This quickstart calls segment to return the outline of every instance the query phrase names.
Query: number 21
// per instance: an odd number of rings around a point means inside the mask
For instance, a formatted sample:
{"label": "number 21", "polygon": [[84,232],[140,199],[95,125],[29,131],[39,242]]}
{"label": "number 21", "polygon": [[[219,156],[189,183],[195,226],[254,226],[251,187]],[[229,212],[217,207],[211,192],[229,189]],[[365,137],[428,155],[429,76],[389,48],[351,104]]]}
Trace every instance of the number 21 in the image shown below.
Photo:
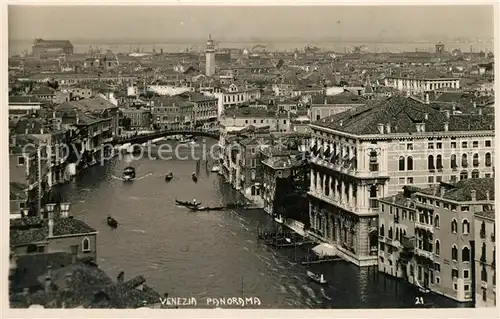
{"label": "number 21", "polygon": [[424,304],[423,297],[416,297],[415,302],[416,305],[422,305]]}

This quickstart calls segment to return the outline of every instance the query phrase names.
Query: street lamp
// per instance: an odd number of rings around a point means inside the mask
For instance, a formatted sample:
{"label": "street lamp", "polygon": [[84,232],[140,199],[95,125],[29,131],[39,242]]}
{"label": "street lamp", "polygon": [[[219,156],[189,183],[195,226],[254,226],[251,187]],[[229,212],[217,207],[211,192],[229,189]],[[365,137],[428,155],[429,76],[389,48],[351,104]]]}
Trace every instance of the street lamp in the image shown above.
{"label": "street lamp", "polygon": [[69,215],[70,203],[65,202],[60,204],[61,216],[64,217],[69,217]]}

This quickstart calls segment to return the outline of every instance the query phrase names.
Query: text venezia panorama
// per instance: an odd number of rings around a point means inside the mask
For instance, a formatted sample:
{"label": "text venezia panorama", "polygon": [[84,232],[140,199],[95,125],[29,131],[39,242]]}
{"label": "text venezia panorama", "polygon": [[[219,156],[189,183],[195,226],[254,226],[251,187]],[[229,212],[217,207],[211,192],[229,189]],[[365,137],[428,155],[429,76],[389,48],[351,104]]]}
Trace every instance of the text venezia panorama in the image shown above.
{"label": "text venezia panorama", "polygon": [[[212,298],[208,297],[203,300],[205,305],[217,307],[222,306],[238,306],[242,307],[249,306],[257,306],[261,305],[261,300],[257,297],[236,297],[216,298]],[[193,297],[168,297],[166,298],[160,298],[160,302],[162,306],[198,306],[198,300]]]}

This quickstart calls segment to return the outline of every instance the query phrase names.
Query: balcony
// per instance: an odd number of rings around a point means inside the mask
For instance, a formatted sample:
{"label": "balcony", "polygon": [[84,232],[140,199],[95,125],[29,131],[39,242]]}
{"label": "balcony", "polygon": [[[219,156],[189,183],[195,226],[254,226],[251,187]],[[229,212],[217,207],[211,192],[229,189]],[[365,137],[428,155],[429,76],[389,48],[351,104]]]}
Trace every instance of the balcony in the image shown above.
{"label": "balcony", "polygon": [[423,223],[416,221],[415,223],[415,227],[417,227],[428,231],[432,233],[434,232],[434,228],[433,225],[429,224]]}
{"label": "balcony", "polygon": [[415,254],[426,258],[432,260],[434,260],[434,256],[433,252],[427,251],[419,248],[415,248]]}

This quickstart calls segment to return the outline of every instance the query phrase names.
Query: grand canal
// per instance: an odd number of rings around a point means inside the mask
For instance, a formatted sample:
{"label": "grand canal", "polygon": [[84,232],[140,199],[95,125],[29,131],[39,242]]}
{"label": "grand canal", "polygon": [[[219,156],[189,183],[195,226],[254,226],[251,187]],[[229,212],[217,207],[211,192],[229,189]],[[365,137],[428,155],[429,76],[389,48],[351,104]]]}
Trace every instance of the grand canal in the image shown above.
{"label": "grand canal", "polygon": [[[167,292],[170,297],[194,297],[200,300],[209,297],[259,297],[264,308],[390,308],[415,307],[415,299],[422,295],[406,284],[376,272],[374,268],[362,269],[342,261],[310,266],[313,271],[324,274],[330,284],[322,287],[308,280],[306,272],[309,268],[296,262],[306,252],[307,248],[275,250],[257,241],[257,227],[272,227],[270,217],[260,210],[192,213],[185,208],[174,205],[174,199],[187,200],[196,199],[206,205],[216,205],[233,200],[234,192],[217,174],[207,172],[202,163],[198,183],[192,182],[190,175],[195,169],[196,160],[166,160],[142,159],[133,161],[138,176],[146,176],[131,183],[124,183],[116,178],[130,162],[117,158],[105,166],[95,166],[78,176],[74,182],[62,186],[63,197],[72,203],[71,214],[98,230],[98,265],[112,277],[116,277],[120,271],[124,271],[126,280],[138,275],[144,276],[148,284],[161,293]],[[438,295],[425,295],[424,302],[427,307],[458,307],[457,303]],[[105,222],[108,213],[121,223],[117,229],[110,229]],[[175,174],[174,179],[167,183],[163,177],[169,170]]]}

